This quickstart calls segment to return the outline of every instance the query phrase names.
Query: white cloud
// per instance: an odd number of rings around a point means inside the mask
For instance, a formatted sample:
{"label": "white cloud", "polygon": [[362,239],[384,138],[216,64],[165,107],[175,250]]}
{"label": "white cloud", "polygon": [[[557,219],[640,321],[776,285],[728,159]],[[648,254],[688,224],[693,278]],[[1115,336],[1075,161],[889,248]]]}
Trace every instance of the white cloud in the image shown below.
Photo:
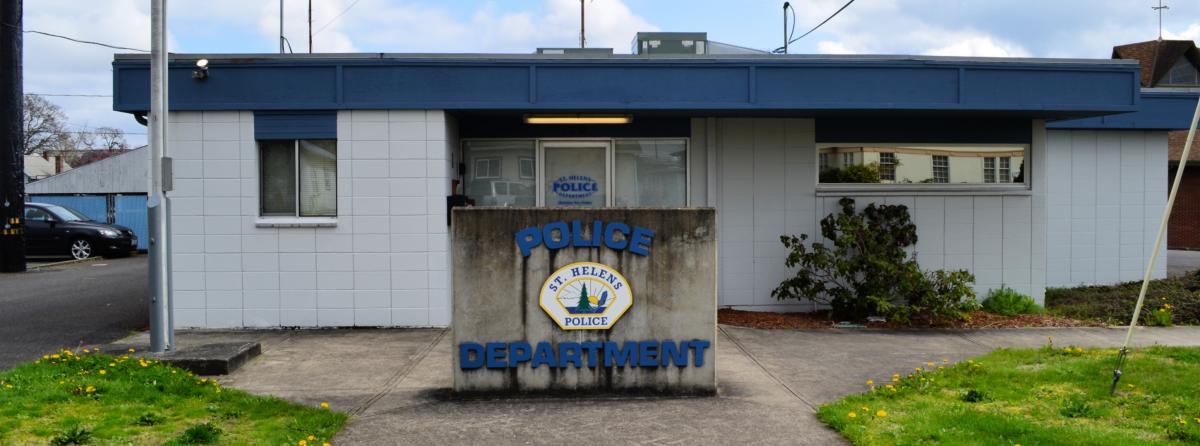
{"label": "white cloud", "polygon": [[927,49],[921,54],[940,56],[998,57],[1029,57],[1030,53],[1023,48],[1011,43],[1000,41],[990,36],[980,34],[972,35],[968,34],[953,37],[947,40],[954,43],[940,47]]}
{"label": "white cloud", "polygon": [[818,43],[817,48],[817,52],[824,54],[855,54],[860,52],[851,49],[841,42],[823,40]]}
{"label": "white cloud", "polygon": [[1177,34],[1170,31],[1164,28],[1163,33],[1164,39],[1173,40],[1200,40],[1200,23],[1195,23],[1190,25],[1183,31]]}

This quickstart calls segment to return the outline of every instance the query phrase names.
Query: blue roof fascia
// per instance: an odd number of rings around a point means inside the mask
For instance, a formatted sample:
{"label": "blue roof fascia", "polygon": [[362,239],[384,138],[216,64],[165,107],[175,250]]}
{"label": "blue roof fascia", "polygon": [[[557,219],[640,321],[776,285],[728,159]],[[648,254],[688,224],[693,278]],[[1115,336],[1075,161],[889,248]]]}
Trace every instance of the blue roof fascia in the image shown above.
{"label": "blue roof fascia", "polygon": [[[972,60],[873,59],[851,60],[766,58],[758,59],[609,59],[363,58],[333,59],[209,58],[209,78],[201,80],[192,79],[193,58],[177,54],[169,70],[170,106],[173,110],[313,110],[374,109],[519,110],[623,110],[772,111],[901,110],[1023,112],[1031,116],[1078,117],[1138,111],[1138,65],[1109,63]],[[113,64],[114,111],[141,112],[149,108],[149,60],[118,57]]]}
{"label": "blue roof fascia", "polygon": [[1189,129],[1197,101],[1200,100],[1200,91],[1142,91],[1140,107],[1136,112],[1069,120],[1056,121],[1047,123],[1048,129],[1085,129],[1174,130]]}

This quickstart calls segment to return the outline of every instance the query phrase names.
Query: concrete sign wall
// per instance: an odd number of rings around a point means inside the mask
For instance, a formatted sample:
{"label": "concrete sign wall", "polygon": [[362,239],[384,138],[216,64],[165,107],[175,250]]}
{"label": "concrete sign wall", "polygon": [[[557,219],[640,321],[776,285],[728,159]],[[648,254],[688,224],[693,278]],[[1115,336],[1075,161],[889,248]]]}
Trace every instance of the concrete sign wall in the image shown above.
{"label": "concrete sign wall", "polygon": [[454,210],[451,243],[454,353],[452,366],[455,392],[612,392],[715,393],[716,283],[717,272],[715,210],[711,209],[548,209],[479,208]]}

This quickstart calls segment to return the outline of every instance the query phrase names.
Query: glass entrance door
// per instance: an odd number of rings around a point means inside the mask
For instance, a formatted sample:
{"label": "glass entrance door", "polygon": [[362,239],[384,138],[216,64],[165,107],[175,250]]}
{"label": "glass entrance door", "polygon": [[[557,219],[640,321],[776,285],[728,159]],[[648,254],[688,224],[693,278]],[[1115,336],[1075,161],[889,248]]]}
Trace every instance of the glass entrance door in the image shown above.
{"label": "glass entrance door", "polygon": [[608,179],[610,175],[611,143],[607,141],[545,141],[541,147],[543,164],[540,189],[540,205],[552,207],[604,207],[610,204],[610,185]]}

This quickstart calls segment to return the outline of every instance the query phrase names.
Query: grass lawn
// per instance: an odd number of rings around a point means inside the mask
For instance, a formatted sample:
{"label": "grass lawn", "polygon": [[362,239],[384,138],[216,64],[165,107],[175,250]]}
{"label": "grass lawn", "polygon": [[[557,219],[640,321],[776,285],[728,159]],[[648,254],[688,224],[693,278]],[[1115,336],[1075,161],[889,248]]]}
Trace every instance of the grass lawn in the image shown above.
{"label": "grass lawn", "polygon": [[1152,347],[1133,351],[1115,397],[1108,396],[1115,351],[1111,349],[1089,350],[1046,346],[1040,349],[1011,350],[1001,349],[970,361],[943,365],[942,361],[917,365],[922,369],[907,376],[881,377],[871,390],[820,407],[818,417],[858,445],[958,444],[967,445],[1081,445],[1200,444],[1200,348]]}
{"label": "grass lawn", "polygon": [[301,443],[319,446],[328,441],[345,423],[346,415],[325,408],[303,407],[275,398],[254,396],[238,390],[222,388],[216,380],[197,377],[186,371],[121,353],[116,356],[85,350],[74,352],[65,350],[0,373],[0,445],[119,444],[251,444],[296,445]]}

